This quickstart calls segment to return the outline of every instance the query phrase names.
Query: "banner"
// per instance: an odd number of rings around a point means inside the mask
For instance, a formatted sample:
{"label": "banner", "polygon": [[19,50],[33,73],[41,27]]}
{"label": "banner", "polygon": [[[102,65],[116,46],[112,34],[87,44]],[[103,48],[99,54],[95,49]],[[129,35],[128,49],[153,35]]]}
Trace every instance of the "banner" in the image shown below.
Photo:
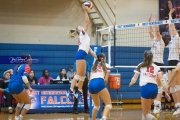
{"label": "banner", "polygon": [[[168,20],[169,18],[169,13],[170,9],[174,9],[174,11],[171,16],[173,17],[171,18],[176,20],[177,18],[179,21],[180,15],[180,8],[179,10],[180,4],[180,0],[173,0],[169,1],[165,0],[159,0],[159,20]],[[160,30],[162,34],[163,35],[169,38],[170,39],[169,27],[168,24],[164,24],[166,25],[160,25]],[[177,30],[179,30],[180,28],[180,23],[178,22],[179,23],[174,22]]]}
{"label": "banner", "polygon": [[[68,90],[54,90],[40,89],[42,90],[37,89],[33,89],[33,91],[31,94],[28,89],[27,91],[30,97],[32,103],[31,108],[32,109],[42,109],[59,108],[73,108],[73,102],[69,102],[67,97],[66,96],[66,91]],[[78,108],[84,108],[84,102],[79,102],[78,104]],[[88,93],[88,105],[90,105],[89,98],[90,100],[90,96]]]}

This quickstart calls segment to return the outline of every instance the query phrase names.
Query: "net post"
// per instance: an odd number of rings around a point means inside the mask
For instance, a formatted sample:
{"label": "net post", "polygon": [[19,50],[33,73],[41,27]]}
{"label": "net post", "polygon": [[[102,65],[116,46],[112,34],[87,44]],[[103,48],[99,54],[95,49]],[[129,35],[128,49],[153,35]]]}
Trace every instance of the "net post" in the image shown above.
{"label": "net post", "polygon": [[114,66],[113,64],[114,68],[116,64],[116,29],[114,24]]}
{"label": "net post", "polygon": [[108,31],[108,64],[111,65],[111,33],[110,35],[111,31],[110,30],[111,28],[109,26]]}

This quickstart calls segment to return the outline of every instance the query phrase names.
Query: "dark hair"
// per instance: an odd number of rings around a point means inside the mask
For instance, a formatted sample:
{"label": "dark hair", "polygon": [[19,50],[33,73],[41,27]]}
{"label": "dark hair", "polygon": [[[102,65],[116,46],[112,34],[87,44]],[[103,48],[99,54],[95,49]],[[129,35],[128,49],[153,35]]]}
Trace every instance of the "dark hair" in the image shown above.
{"label": "dark hair", "polygon": [[173,8],[174,6],[173,1],[171,0],[167,0],[166,3],[166,8],[168,11],[169,13],[170,10],[168,6],[168,1],[171,1],[172,5]]}
{"label": "dark hair", "polygon": [[59,78],[62,79],[63,79],[64,76],[66,80],[67,79],[67,75],[65,73],[64,75],[61,73],[63,69],[65,70],[65,68],[63,68],[60,70]]}
{"label": "dark hair", "polygon": [[92,67],[92,71],[95,71],[96,72],[98,64],[99,65],[101,65],[103,69],[103,70],[106,74],[107,69],[106,64],[104,61],[105,57],[106,57],[104,53],[99,53],[97,56],[97,58],[93,66]]}
{"label": "dark hair", "polygon": [[35,73],[34,70],[31,69],[29,73],[32,71],[33,71],[35,77]]}
{"label": "dark hair", "polygon": [[153,55],[151,51],[150,50],[146,50],[144,53],[144,61],[140,64],[138,65],[137,69],[140,69],[142,67],[150,67],[152,65],[153,61]]}
{"label": "dark hair", "polygon": [[[46,71],[50,72],[46,69],[44,69],[43,72],[42,77],[43,75],[46,79],[45,75],[45,71]],[[49,74],[48,77],[50,76]]]}
{"label": "dark hair", "polygon": [[167,37],[163,35],[162,38],[163,41],[166,47],[169,43],[170,41],[171,40],[167,39]]}
{"label": "dark hair", "polygon": [[[24,54],[20,57],[23,59],[30,59],[31,58],[30,54]],[[16,69],[16,74],[18,72],[18,68],[19,68],[21,64],[18,64],[17,68]],[[27,64],[27,63],[26,62],[26,64]]]}

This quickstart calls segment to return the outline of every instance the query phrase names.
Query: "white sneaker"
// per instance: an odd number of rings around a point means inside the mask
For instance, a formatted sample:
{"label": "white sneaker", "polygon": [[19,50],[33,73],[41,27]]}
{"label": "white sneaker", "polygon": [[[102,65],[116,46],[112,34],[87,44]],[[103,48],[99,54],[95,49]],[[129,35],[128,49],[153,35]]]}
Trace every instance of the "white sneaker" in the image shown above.
{"label": "white sneaker", "polygon": [[154,105],[154,108],[153,113],[156,114],[160,113],[161,109],[161,105],[159,103],[158,105]]}
{"label": "white sneaker", "polygon": [[172,114],[175,116],[179,114],[180,114],[180,107],[179,106],[175,108],[175,112]]}
{"label": "white sneaker", "polygon": [[13,108],[11,107],[9,107],[8,110],[11,115],[13,112]]}

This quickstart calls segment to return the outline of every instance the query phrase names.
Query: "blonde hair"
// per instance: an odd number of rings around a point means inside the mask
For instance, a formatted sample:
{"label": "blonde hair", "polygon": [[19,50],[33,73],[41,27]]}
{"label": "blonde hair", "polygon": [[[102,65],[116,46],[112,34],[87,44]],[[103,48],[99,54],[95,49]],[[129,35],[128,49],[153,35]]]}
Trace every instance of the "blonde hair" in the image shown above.
{"label": "blonde hair", "polygon": [[69,38],[74,38],[78,35],[75,29],[70,29],[72,30],[69,30],[67,34]]}

